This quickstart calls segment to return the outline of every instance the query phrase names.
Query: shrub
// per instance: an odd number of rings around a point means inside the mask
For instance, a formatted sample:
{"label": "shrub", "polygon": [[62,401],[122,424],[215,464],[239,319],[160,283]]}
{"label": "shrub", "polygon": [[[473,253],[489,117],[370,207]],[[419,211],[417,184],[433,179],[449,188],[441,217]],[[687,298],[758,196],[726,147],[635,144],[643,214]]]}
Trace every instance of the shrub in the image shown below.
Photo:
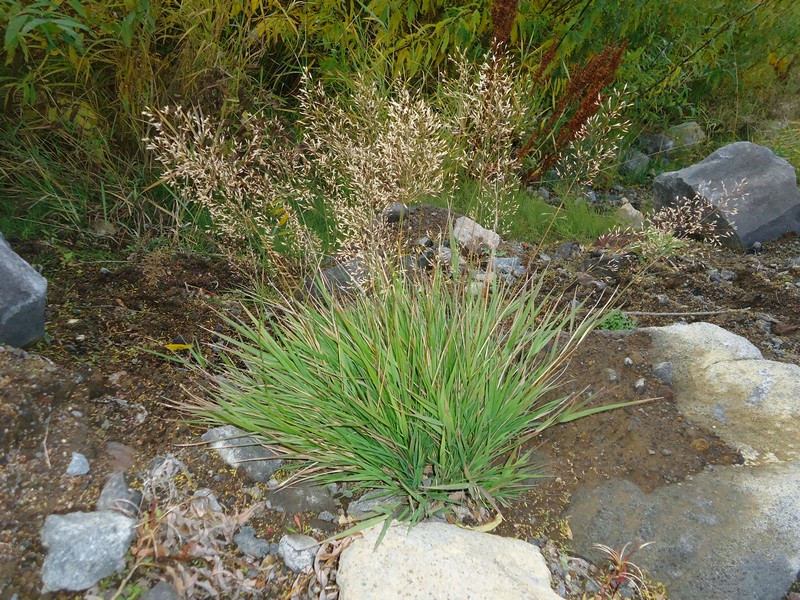
{"label": "shrub", "polygon": [[416,521],[449,505],[457,495],[479,504],[496,506],[524,491],[523,481],[532,476],[523,444],[545,428],[595,412],[574,407],[567,398],[544,396],[554,389],[573,351],[590,330],[598,315],[592,311],[582,320],[572,303],[557,309],[556,299],[543,293],[541,280],[532,289],[507,296],[496,289],[489,294],[470,294],[468,286],[455,285],[439,271],[430,280],[413,283],[396,278],[373,295],[359,295],[348,302],[265,304],[245,322],[230,323],[237,334],[225,338],[224,365],[220,371],[206,371],[210,378],[209,398],[196,398],[183,408],[204,421],[236,425],[283,449],[323,481],[349,481],[358,489],[375,489],[408,501],[398,516]]}

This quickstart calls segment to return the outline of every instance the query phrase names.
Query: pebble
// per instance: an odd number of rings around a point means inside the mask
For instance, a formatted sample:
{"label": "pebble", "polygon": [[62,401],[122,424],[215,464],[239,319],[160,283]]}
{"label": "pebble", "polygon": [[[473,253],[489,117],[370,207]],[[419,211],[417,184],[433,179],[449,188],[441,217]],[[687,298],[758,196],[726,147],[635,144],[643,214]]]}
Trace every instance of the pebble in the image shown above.
{"label": "pebble", "polygon": [[634,363],[632,359],[633,358],[627,357],[623,360],[625,366],[632,366]]}
{"label": "pebble", "polygon": [[645,378],[639,378],[634,384],[634,388],[637,393],[640,394],[644,393],[646,386],[646,382]]}
{"label": "pebble", "polygon": [[70,464],[67,468],[66,473],[71,476],[81,476],[87,474],[90,469],[89,463],[85,456],[77,452],[73,452]]}
{"label": "pebble", "polygon": [[670,449],[663,448],[662,450],[661,448],[661,454],[666,457],[667,457],[672,455],[672,451],[668,450]]}
{"label": "pebble", "polygon": [[619,374],[614,369],[610,368],[606,368],[604,371],[606,378],[610,383],[614,383],[619,381]]}

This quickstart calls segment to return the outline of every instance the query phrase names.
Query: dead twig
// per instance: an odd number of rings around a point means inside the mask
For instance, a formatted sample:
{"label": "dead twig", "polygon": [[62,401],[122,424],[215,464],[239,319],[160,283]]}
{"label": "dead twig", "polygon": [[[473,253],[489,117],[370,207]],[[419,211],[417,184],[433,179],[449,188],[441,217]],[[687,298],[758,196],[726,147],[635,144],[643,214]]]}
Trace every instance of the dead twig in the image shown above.
{"label": "dead twig", "polygon": [[630,311],[624,311],[626,315],[635,316],[671,317],[692,316],[711,316],[715,315],[739,312],[746,312],[751,310],[750,306],[745,308],[735,309],[728,309],[713,311],[680,312],[652,312]]}
{"label": "dead twig", "polygon": [[43,442],[43,452],[44,458],[48,468],[52,468],[51,462],[49,456],[49,452],[47,446],[47,441],[49,433],[49,427],[50,417],[51,413],[49,413],[45,420],[45,428]]}

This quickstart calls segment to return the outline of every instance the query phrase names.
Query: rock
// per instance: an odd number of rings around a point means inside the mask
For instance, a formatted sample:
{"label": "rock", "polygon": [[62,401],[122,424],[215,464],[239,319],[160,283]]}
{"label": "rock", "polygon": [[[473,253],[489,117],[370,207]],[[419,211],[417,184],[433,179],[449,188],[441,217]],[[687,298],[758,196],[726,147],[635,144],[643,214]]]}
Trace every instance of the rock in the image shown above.
{"label": "rock", "polygon": [[223,508],[219,503],[215,494],[210,488],[200,488],[194,492],[191,501],[192,505],[201,513],[205,513],[209,511],[214,512],[223,512]]}
{"label": "rock", "polygon": [[95,508],[98,511],[116,511],[133,518],[138,518],[142,495],[141,493],[129,487],[123,473],[118,471],[111,474],[106,480]]}
{"label": "rock", "polygon": [[41,533],[42,544],[48,550],[42,570],[42,580],[47,591],[65,590],[76,591],[87,589],[101,579],[125,568],[124,556],[128,549],[134,536],[136,520],[109,510],[88,513],[79,512],[62,515],[48,515]]}
{"label": "rock", "polygon": [[603,543],[619,550],[626,543],[656,541],[634,557],[635,564],[648,570],[651,578],[665,584],[670,600],[777,600],[785,595],[794,582],[800,569],[800,497],[800,463],[794,462],[758,467],[724,466],[702,472],[679,484],[666,485],[647,495],[628,480],[611,480],[598,488],[577,492],[567,512],[576,553],[597,559],[601,556],[592,550],[593,543]]}
{"label": "rock", "polygon": [[650,157],[642,152],[632,149],[626,155],[625,159],[620,167],[621,172],[625,175],[632,178],[639,178],[644,176],[647,172],[650,162]]}
{"label": "rock", "polygon": [[682,150],[690,148],[697,145],[706,139],[706,134],[700,125],[696,122],[692,121],[671,127],[665,132],[665,136],[673,142],[672,150]]}
{"label": "rock", "polygon": [[209,430],[202,436],[202,440],[210,443],[210,447],[216,450],[222,460],[231,466],[242,469],[250,479],[256,482],[266,483],[283,464],[283,460],[253,437],[246,435],[242,430],[230,425],[226,425]]}
{"label": "rock", "polygon": [[0,306],[0,344],[7,344],[21,348],[34,343],[44,336],[45,312],[47,293],[47,280],[15,253],[0,232]]}
{"label": "rock", "polygon": [[89,463],[85,456],[73,451],[71,460],[66,470],[66,474],[73,476],[81,476],[87,474],[90,469]]}
{"label": "rock", "polygon": [[747,340],[710,323],[695,323],[691,325],[646,328],[653,341],[651,356],[658,362],[670,361],[673,366],[672,383],[678,408],[692,422],[714,430],[726,443],[739,450],[751,464],[776,460],[800,460],[800,369],[798,365],[761,359],[761,352]]}
{"label": "rock", "polygon": [[335,264],[331,267],[322,270],[316,279],[310,278],[306,279],[306,289],[313,298],[321,299],[324,295],[319,283],[323,285],[328,294],[334,295],[341,294],[350,294],[364,289],[364,284],[368,277],[368,269],[364,260],[358,256],[349,260]]}
{"label": "rock", "polygon": [[618,372],[612,368],[605,368],[604,371],[606,379],[609,383],[614,383],[618,382],[620,378]]}
{"label": "rock", "polygon": [[634,385],[634,389],[636,393],[640,395],[644,393],[646,388],[646,378],[640,378],[635,381]]}
{"label": "rock", "polygon": [[490,262],[491,268],[497,273],[510,276],[514,278],[522,277],[526,273],[526,269],[522,264],[522,260],[518,257],[493,257]]}
{"label": "rock", "polygon": [[149,590],[145,591],[140,600],[181,600],[181,597],[173,585],[165,581],[161,581]]}
{"label": "rock", "polygon": [[393,202],[383,211],[382,215],[387,223],[395,223],[400,221],[409,213],[409,209],[405,204],[398,202]]}
{"label": "rock", "polygon": [[289,534],[282,537],[278,545],[278,555],[283,559],[286,566],[296,573],[307,573],[311,571],[314,563],[314,559],[319,548],[318,542],[313,538],[309,536],[300,534]]}
{"label": "rock", "polygon": [[495,232],[485,228],[467,217],[461,217],[456,220],[453,230],[453,236],[465,250],[475,253],[483,251],[492,251],[496,250],[501,240],[499,235]]}
{"label": "rock", "polygon": [[319,512],[326,511],[336,511],[338,505],[332,494],[325,486],[308,482],[302,482],[282,488],[268,494],[268,498],[273,506],[281,506],[289,513]]}
{"label": "rock", "polygon": [[672,386],[673,366],[671,362],[667,361],[663,361],[653,365],[653,372],[664,384]]}
{"label": "rock", "polygon": [[337,575],[341,600],[357,600],[379,598],[392,598],[452,600],[470,598],[524,598],[532,600],[558,600],[559,596],[550,589],[550,573],[538,547],[523,541],[467,530],[443,523],[421,523],[409,529],[408,524],[393,523],[380,543],[375,547],[383,525],[378,525],[365,530],[342,554]]}
{"label": "rock", "polygon": [[643,134],[638,137],[637,143],[647,155],[668,158],[674,145],[673,140],[663,134],[648,135]]}
{"label": "rock", "polygon": [[617,219],[634,230],[642,229],[644,225],[644,217],[642,213],[636,209],[628,202],[626,202],[617,209],[616,214]]}
{"label": "rock", "polygon": [[788,232],[800,233],[800,193],[797,187],[795,170],[788,162],[776,156],[767,148],[748,142],[738,142],[721,148],[699,163],[679,171],[664,173],[656,178],[653,185],[655,210],[680,205],[699,197],[714,207],[716,213],[717,231],[732,234],[721,241],[746,247],[773,240]]}
{"label": "rock", "polygon": [[349,515],[355,518],[363,517],[378,512],[384,507],[389,507],[402,501],[401,497],[393,496],[387,496],[381,491],[376,490],[368,492],[358,499],[352,502],[348,505],[347,511]]}
{"label": "rock", "polygon": [[241,553],[258,558],[263,558],[270,552],[270,543],[255,536],[255,531],[252,527],[242,527],[239,532],[235,535],[233,539]]}

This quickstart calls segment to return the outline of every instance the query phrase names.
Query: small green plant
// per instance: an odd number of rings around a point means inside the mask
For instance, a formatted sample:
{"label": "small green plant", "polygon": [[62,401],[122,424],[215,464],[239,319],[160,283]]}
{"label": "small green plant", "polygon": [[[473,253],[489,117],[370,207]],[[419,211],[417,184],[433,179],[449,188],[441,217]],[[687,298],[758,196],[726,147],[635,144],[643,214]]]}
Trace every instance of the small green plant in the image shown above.
{"label": "small green plant", "polygon": [[614,331],[627,330],[631,330],[637,328],[637,320],[634,318],[629,316],[623,311],[619,309],[613,309],[597,323],[597,328],[603,330],[610,330]]}
{"label": "small green plant", "polygon": [[182,407],[201,421],[233,424],[283,449],[301,467],[310,467],[322,481],[350,482],[357,490],[372,489],[403,500],[395,516],[415,522],[447,508],[455,497],[494,508],[525,490],[524,480],[532,476],[522,445],[545,428],[609,408],[585,409],[564,398],[542,399],[555,386],[576,346],[585,338],[599,316],[594,310],[582,319],[570,302],[562,309],[542,289],[543,283],[507,296],[498,288],[487,294],[473,294],[466,282],[455,282],[437,270],[430,281],[410,282],[394,276],[369,295],[361,294],[347,301],[267,303],[244,322],[229,322],[237,335],[225,338],[225,365],[214,371],[195,353],[211,382],[207,398],[196,398]]}

